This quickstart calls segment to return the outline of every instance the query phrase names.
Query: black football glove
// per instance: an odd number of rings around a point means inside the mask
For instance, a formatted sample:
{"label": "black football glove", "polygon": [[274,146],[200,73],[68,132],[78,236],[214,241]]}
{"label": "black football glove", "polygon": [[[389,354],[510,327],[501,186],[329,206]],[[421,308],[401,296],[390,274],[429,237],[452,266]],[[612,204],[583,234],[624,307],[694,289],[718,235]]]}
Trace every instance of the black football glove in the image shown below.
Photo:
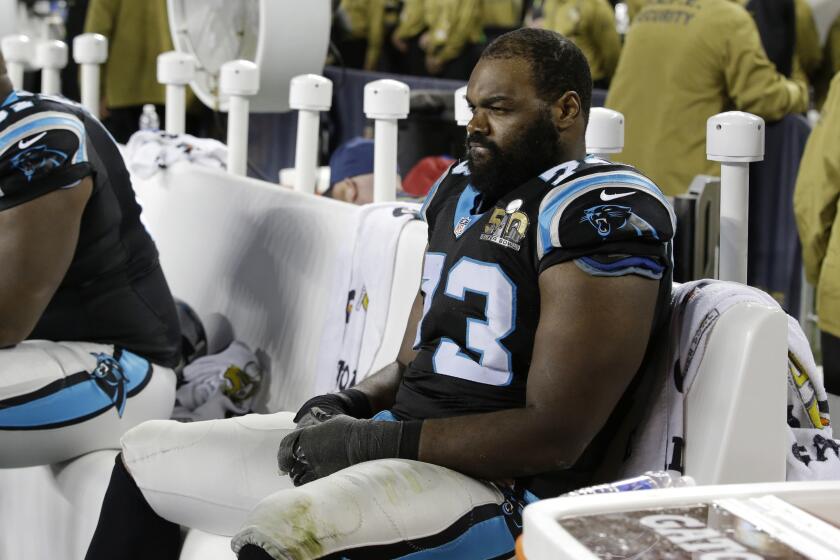
{"label": "black football glove", "polygon": [[299,428],[319,424],[337,415],[345,415],[355,418],[370,418],[373,413],[366,395],[360,391],[352,388],[344,391],[316,396],[305,402],[294,417],[294,421]]}
{"label": "black football glove", "polygon": [[278,453],[278,465],[281,471],[288,474],[296,486],[324,477],[355,464],[371,460],[400,457],[408,459],[417,459],[422,421],[403,422],[364,420],[354,419],[344,415],[338,415],[321,423],[296,430],[288,435],[281,441]]}

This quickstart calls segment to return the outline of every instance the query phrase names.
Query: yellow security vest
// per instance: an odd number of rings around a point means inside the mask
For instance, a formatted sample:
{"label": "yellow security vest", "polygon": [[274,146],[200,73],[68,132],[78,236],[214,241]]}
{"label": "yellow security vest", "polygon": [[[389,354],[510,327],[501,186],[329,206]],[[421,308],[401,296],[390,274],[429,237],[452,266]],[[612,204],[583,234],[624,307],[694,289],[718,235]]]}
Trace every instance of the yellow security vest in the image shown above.
{"label": "yellow security vest", "polygon": [[581,50],[589,62],[593,80],[609,79],[613,75],[619,57],[621,46],[620,38],[616,28],[615,17],[613,9],[607,0],[537,0],[536,4],[542,4],[544,15],[543,27],[558,32],[573,41]]}
{"label": "yellow security vest", "polygon": [[778,73],[764,51],[754,21],[743,7],[729,0],[697,0],[688,6],[684,1],[665,1],[645,5],[637,15],[628,32],[620,59],[605,104],[626,116],[625,149],[616,159],[636,166],[655,181],[667,195],[684,194],[695,174],[719,174],[719,166],[706,160],[706,120],[713,115],[726,110],[744,110],[774,122],[789,113],[806,111],[808,104],[808,92],[804,83],[787,79]]}
{"label": "yellow security vest", "polygon": [[108,107],[116,108],[140,105],[147,103],[165,104],[165,88],[156,81],[156,59],[159,54],[173,49],[167,18],[166,0],[90,0],[85,23],[84,31],[103,34],[109,40],[109,58],[103,69],[102,83]]}
{"label": "yellow security vest", "polygon": [[801,242],[807,280],[817,287],[817,311],[820,329],[836,337],[840,337],[840,72],[832,81],[827,99],[819,121],[808,139],[800,165],[794,196],[794,209]]}

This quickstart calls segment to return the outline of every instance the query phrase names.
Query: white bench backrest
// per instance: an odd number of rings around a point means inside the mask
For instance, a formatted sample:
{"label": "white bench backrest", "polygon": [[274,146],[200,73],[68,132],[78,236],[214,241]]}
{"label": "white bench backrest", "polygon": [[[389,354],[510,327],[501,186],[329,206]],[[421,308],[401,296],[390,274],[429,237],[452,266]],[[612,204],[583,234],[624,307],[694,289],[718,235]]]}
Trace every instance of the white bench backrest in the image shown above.
{"label": "white bench backrest", "polygon": [[158,246],[161,264],[174,295],[190,304],[204,320],[212,313],[221,313],[233,324],[235,338],[244,341],[256,351],[268,369],[269,388],[258,408],[273,411],[294,408],[309,397],[326,310],[335,276],[339,252],[354,242],[356,207],[324,198],[305,195],[274,185],[188,164],[178,164],[146,181],[135,181],[134,186],[143,209],[143,220]]}
{"label": "white bench backrest", "polygon": [[786,465],[785,449],[788,439],[785,410],[787,402],[787,318],[782,310],[755,303],[739,303],[724,312],[714,326],[694,382],[687,392],[685,407],[685,471],[700,484],[724,484],[785,481]]}

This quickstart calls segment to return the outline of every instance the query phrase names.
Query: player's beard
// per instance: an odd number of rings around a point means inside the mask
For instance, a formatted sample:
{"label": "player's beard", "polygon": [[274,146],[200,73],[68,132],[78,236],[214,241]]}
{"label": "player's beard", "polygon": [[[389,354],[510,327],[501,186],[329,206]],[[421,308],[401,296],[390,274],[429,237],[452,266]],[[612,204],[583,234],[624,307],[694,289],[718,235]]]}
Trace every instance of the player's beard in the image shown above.
{"label": "player's beard", "polygon": [[[539,118],[516,139],[512,142],[510,150],[503,150],[481,133],[474,133],[467,136],[466,154],[473,187],[484,195],[483,207],[494,203],[505,194],[558,163],[559,135],[551,119],[550,111],[546,110],[544,114]],[[489,153],[479,161],[475,161],[470,152],[470,144],[476,144],[486,148]]]}

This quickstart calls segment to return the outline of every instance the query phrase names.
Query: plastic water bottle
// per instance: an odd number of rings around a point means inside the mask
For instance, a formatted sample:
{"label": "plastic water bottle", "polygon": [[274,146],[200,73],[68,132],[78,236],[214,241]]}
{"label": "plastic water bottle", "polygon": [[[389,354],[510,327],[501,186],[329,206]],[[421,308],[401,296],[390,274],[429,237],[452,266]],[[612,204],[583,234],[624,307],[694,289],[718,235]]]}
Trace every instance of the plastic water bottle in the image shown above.
{"label": "plastic water bottle", "polygon": [[139,130],[144,131],[156,131],[160,130],[160,122],[154,104],[145,104],[142,108],[142,112],[139,121]]}
{"label": "plastic water bottle", "polygon": [[643,490],[689,486],[695,486],[695,481],[689,476],[683,476],[667,471],[649,471],[639,476],[610,483],[592,486],[576,490],[562,495],[566,497],[580,496],[594,494],[614,493],[621,492]]}

